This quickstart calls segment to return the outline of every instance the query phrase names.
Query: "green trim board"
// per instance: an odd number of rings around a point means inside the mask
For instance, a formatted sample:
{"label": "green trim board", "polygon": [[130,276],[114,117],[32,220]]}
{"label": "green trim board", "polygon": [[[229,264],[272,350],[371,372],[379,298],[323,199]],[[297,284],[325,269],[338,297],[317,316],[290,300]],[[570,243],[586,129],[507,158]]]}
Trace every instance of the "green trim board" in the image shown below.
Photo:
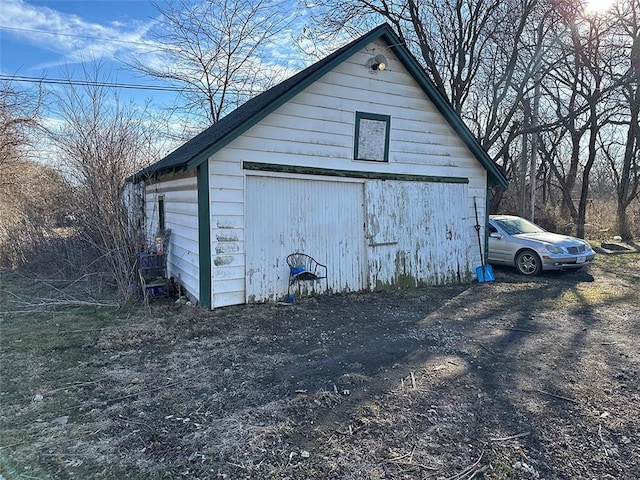
{"label": "green trim board", "polygon": [[197,191],[198,213],[198,243],[199,265],[199,306],[206,308],[211,308],[211,287],[212,283],[211,274],[211,246],[210,223],[209,182],[209,162],[205,162],[197,167]]}
{"label": "green trim board", "polygon": [[464,177],[446,177],[408,174],[385,172],[380,172],[345,170],[327,169],[323,168],[263,163],[251,162],[243,162],[243,170],[309,175],[327,176],[343,178],[353,178],[373,180],[390,180],[419,182],[469,184],[469,179]]}
{"label": "green trim board", "polygon": [[354,160],[358,160],[380,162],[389,162],[389,145],[391,117],[387,115],[383,115],[363,112],[356,112],[355,125],[354,148]]}

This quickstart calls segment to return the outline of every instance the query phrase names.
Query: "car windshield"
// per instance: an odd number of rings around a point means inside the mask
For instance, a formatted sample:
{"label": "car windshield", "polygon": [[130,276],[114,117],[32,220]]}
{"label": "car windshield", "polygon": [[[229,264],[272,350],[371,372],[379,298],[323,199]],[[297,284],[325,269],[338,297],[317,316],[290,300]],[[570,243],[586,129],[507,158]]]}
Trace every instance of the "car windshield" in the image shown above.
{"label": "car windshield", "polygon": [[532,233],[540,233],[546,231],[531,222],[521,218],[503,218],[501,219],[497,219],[491,220],[496,224],[508,234],[511,235],[523,234]]}

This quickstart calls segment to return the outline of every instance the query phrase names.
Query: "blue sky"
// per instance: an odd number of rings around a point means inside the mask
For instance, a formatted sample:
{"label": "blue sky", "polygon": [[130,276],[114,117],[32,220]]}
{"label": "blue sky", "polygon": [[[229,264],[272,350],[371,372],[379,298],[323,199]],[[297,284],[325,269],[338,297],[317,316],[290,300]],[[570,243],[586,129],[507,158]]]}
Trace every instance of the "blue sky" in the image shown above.
{"label": "blue sky", "polygon": [[120,58],[125,59],[147,48],[145,36],[156,20],[157,13],[151,3],[145,0],[85,0],[47,1],[3,0],[0,9],[0,74],[7,75],[60,77],[62,67],[71,69],[80,62],[92,58],[103,58],[114,68],[123,68],[113,60]]}
{"label": "blue sky", "polygon": [[[24,90],[36,88],[39,78],[49,82],[68,79],[83,81],[94,80],[83,72],[84,67],[91,73],[95,65],[99,62],[98,80],[110,84],[126,85],[135,88],[113,89],[121,103],[131,101],[145,109],[145,115],[165,123],[160,127],[177,134],[183,134],[185,126],[192,133],[204,128],[200,119],[181,116],[179,109],[171,113],[183,103],[177,92],[166,90],[177,85],[170,86],[160,80],[144,75],[127,65],[139,60],[149,64],[165,64],[157,54],[157,44],[150,32],[155,27],[160,27],[161,16],[150,0],[0,0],[0,81],[11,79],[13,88]],[[292,4],[287,16],[299,19],[271,46],[272,58],[278,66],[278,76],[289,76],[304,66],[300,52],[293,47],[292,38],[301,30],[304,19],[293,12],[297,0],[284,0]],[[54,102],[47,102],[42,113],[45,123],[54,129],[60,120]],[[55,156],[46,144],[38,142],[39,151],[33,156],[45,162],[55,162]],[[63,88],[54,83],[46,83],[47,90]],[[170,144],[161,149],[173,149]]]}
{"label": "blue sky", "polygon": [[[159,80],[143,76],[126,65],[136,59],[154,60],[152,52],[156,45],[149,32],[161,20],[158,11],[149,0],[0,0],[0,78],[15,77],[59,79],[70,77],[77,80],[86,79],[80,68],[83,62],[89,65],[98,58],[101,62],[101,75],[108,75],[108,82],[133,85],[162,86]],[[154,104],[171,104],[175,98],[174,92],[128,89],[121,92],[141,101],[152,97]],[[278,53],[296,60],[297,68],[290,68],[290,74],[300,67],[300,54],[292,49],[291,36],[296,33],[289,30],[278,46]],[[15,86],[28,87],[29,83],[19,82]]]}
{"label": "blue sky", "polygon": [[[89,80],[83,71],[83,65],[90,71],[99,60],[99,81],[122,85],[167,88],[160,80],[143,75],[126,65],[134,63],[133,59],[156,63],[159,57],[154,53],[157,46],[150,32],[159,23],[161,16],[149,0],[0,0],[0,80],[12,79],[13,88],[24,90],[36,87],[37,83],[16,80],[62,79]],[[114,90],[121,102],[130,100],[145,108],[147,114],[163,118],[164,128],[181,133],[187,119],[169,114],[171,108],[180,105],[181,99],[175,91],[132,88]],[[271,49],[278,62],[286,61],[284,75],[289,76],[301,67],[301,53],[292,47],[292,38],[301,24],[296,24],[284,34]],[[43,112],[44,122],[54,127],[58,121],[55,105],[48,101]],[[46,162],[56,162],[48,145],[38,142],[40,152],[34,156]],[[196,122],[189,127],[195,131],[202,128],[201,122]],[[48,83],[48,90],[60,88],[57,84]],[[291,0],[292,10],[296,1]]]}
{"label": "blue sky", "polygon": [[[159,20],[158,12],[149,0],[0,0],[0,75],[13,76],[61,78],[65,69],[78,78],[84,78],[76,69],[82,61],[88,62],[95,58],[103,60],[112,80],[122,83],[147,84],[159,84],[153,79],[141,77],[117,60],[127,61],[133,58],[143,58],[155,45],[148,33]],[[291,38],[283,39],[278,52],[285,56],[294,57],[300,53],[291,50]],[[611,0],[588,0],[589,7],[598,9],[609,5]]]}

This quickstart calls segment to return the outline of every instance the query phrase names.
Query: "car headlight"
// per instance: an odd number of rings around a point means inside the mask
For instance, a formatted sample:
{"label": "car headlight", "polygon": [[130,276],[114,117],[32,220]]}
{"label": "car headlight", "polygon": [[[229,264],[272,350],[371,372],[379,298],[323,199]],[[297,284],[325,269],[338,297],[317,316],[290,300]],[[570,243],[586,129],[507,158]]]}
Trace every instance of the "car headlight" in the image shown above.
{"label": "car headlight", "polygon": [[551,253],[556,254],[560,254],[564,253],[564,250],[560,247],[550,244],[546,244],[545,246],[547,250]]}

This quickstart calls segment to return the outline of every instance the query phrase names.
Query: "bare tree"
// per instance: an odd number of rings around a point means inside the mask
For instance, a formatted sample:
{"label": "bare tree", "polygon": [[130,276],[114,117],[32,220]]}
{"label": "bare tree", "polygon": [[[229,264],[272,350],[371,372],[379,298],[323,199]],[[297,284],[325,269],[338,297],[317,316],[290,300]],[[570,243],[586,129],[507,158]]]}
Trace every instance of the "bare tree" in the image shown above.
{"label": "bare tree", "polygon": [[[609,14],[587,15],[587,1],[562,0],[352,0],[348,2],[321,0],[314,3],[313,31],[324,37],[339,31],[361,31],[383,20],[389,22],[420,60],[437,87],[474,132],[481,143],[497,163],[501,163],[516,191],[508,194],[509,208],[525,215],[526,207],[545,209],[560,204],[564,218],[570,217],[578,235],[583,237],[589,199],[590,175],[595,166],[602,173],[607,158],[616,180],[619,230],[623,232],[624,211],[637,196],[638,146],[638,116],[640,53],[638,22],[639,0],[623,0],[616,2],[618,26]],[[495,192],[491,204],[492,212],[498,208],[504,192]],[[622,125],[627,127],[626,139],[610,135]],[[534,161],[538,153],[543,159],[539,162]]]}
{"label": "bare tree", "polygon": [[[633,238],[627,216],[627,211],[632,201],[640,196],[640,2],[636,0],[622,0],[615,4],[614,18],[615,18],[614,30],[616,51],[621,52],[622,60],[611,65],[610,76],[619,78],[621,98],[620,107],[621,113],[611,122],[615,127],[606,138],[600,138],[605,155],[615,182],[617,207],[616,212],[617,232],[626,240]],[[626,127],[626,134],[622,137],[621,132],[622,127]]]}
{"label": "bare tree", "polygon": [[69,190],[68,185],[58,171],[50,166],[40,164],[35,161],[22,158],[11,162],[12,175],[10,184],[5,184],[0,190],[0,268],[15,268],[30,264],[34,264],[44,257],[43,252],[51,252],[57,236],[55,232],[63,215],[61,206]]}
{"label": "bare tree", "polygon": [[129,227],[126,206],[122,198],[125,180],[150,162],[154,155],[153,133],[146,109],[137,108],[132,104],[120,104],[117,92],[109,91],[101,77],[100,65],[96,64],[92,69],[85,67],[85,75],[88,81],[86,86],[67,85],[55,95],[60,118],[59,127],[50,131],[66,173],[75,185],[73,197],[68,202],[70,211],[76,219],[78,230],[83,242],[95,256],[94,268],[114,282],[120,296],[126,298],[131,284],[135,283],[133,278],[136,254],[139,248],[139,233]]}
{"label": "bare tree", "polygon": [[29,146],[31,138],[29,134],[30,130],[38,125],[38,118],[43,97],[41,90],[34,92],[16,90],[9,82],[1,82],[0,87],[0,188],[5,189],[15,184],[15,177],[18,172],[16,165],[17,160],[23,160],[26,154],[26,150]]}
{"label": "bare tree", "polygon": [[31,158],[30,151],[33,146],[32,140],[40,124],[40,109],[43,97],[42,92],[39,88],[34,91],[18,90],[9,83],[4,82],[0,87],[0,206],[0,267],[14,268],[31,261],[36,253],[43,250],[50,240],[59,215],[58,202],[65,187],[65,181],[50,167],[38,163]]}
{"label": "bare tree", "polygon": [[[510,128],[514,110],[509,109],[509,105],[517,105],[535,71],[537,58],[533,55],[542,48],[530,34],[532,24],[538,25],[542,17],[536,9],[539,0],[402,0],[389,2],[384,0],[355,0],[348,2],[325,0],[314,4],[316,13],[314,19],[320,34],[326,35],[346,28],[362,30],[379,21],[386,21],[393,25],[398,35],[421,59],[424,67],[438,89],[450,102],[454,110],[472,122],[485,147],[490,149],[502,134]],[[480,116],[470,115],[471,111],[480,103],[484,109]]]}
{"label": "bare tree", "polygon": [[155,3],[162,19],[152,34],[159,44],[159,50],[154,52],[161,59],[152,64],[139,60],[134,66],[142,72],[180,86],[185,109],[190,116],[203,117],[211,124],[216,123],[222,116],[270,86],[274,80],[274,70],[278,65],[273,60],[275,49],[271,42],[289,26],[291,17],[285,6],[274,0],[210,0],[195,3],[188,0],[171,0],[165,4]]}
{"label": "bare tree", "polygon": [[599,15],[588,16],[583,14],[584,4],[568,1],[555,3],[558,18],[556,39],[564,53],[563,58],[547,76],[543,83],[545,90],[545,101],[551,103],[553,118],[549,121],[560,120],[555,129],[544,137],[548,140],[553,138],[552,143],[541,146],[545,160],[553,175],[562,194],[562,215],[572,218],[577,236],[584,237],[591,171],[597,161],[603,161],[607,146],[602,144],[602,132],[608,128],[616,114],[616,93],[621,84],[611,73],[616,70],[620,61],[618,48],[610,41],[614,38],[612,22],[606,17]]}

